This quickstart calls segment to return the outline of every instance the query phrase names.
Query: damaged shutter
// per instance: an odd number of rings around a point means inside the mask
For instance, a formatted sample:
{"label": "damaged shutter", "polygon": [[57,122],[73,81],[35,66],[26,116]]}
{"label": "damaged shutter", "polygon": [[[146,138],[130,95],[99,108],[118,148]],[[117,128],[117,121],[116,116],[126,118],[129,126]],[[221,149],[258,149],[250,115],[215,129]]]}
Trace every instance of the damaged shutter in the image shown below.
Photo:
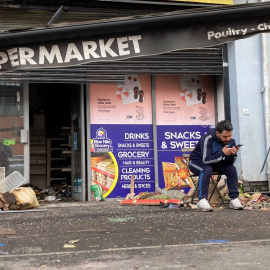
{"label": "damaged shutter", "polygon": [[0,77],[0,82],[9,82],[14,81],[47,83],[51,82],[60,83],[98,83],[109,84],[120,83],[124,80],[124,75],[133,74],[148,74],[152,75],[157,74],[172,74],[188,74],[211,75],[223,75],[222,47],[215,47],[213,48],[206,48],[173,52],[152,56],[133,58],[124,60],[93,63],[63,68],[52,68],[29,70],[19,70],[8,73],[2,73]]}

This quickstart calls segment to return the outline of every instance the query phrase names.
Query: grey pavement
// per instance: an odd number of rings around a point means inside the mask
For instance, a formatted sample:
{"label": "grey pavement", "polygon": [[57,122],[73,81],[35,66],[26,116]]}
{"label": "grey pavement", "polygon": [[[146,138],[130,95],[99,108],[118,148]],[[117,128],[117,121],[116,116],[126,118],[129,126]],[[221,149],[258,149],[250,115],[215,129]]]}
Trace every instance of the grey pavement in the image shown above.
{"label": "grey pavement", "polygon": [[[169,209],[156,206],[121,206],[119,201],[91,202],[50,203],[44,204],[35,212],[0,212],[0,269],[78,269],[177,269],[230,269],[269,269],[270,255],[270,211],[254,210],[237,211],[220,206],[215,207],[213,212],[209,213],[182,207]],[[65,245],[73,245],[73,247],[65,247]]]}

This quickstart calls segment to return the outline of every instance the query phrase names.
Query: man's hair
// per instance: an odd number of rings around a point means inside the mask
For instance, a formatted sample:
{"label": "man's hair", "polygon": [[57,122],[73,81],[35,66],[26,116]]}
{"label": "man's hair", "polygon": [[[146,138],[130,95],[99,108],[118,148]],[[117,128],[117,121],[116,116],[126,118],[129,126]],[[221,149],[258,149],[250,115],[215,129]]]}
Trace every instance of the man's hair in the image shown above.
{"label": "man's hair", "polygon": [[216,131],[220,133],[221,133],[225,130],[228,131],[232,131],[233,129],[233,127],[230,121],[226,120],[221,120],[223,121],[218,122],[216,126]]}

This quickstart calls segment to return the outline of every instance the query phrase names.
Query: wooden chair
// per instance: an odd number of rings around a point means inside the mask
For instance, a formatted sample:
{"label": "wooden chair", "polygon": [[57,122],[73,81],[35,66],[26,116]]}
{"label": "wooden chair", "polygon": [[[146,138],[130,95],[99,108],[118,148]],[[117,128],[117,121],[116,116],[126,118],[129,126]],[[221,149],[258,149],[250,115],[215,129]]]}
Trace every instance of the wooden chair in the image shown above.
{"label": "wooden chair", "polygon": [[[210,178],[210,181],[213,183],[214,187],[214,188],[210,196],[209,201],[209,203],[215,191],[217,191],[217,192],[223,203],[225,206],[225,203],[221,194],[218,188],[218,184],[221,179],[222,176],[223,175],[217,172],[212,172],[212,174]],[[195,188],[191,198],[191,203],[193,203],[194,197],[194,196],[198,190],[198,181],[196,181],[196,178],[200,178],[198,174],[193,174],[188,167],[188,172],[189,176],[192,181]],[[183,153],[183,158],[184,158],[187,165],[188,165],[189,161],[189,157],[194,148],[187,148],[181,150]],[[214,177],[217,176],[217,178],[215,181]]]}

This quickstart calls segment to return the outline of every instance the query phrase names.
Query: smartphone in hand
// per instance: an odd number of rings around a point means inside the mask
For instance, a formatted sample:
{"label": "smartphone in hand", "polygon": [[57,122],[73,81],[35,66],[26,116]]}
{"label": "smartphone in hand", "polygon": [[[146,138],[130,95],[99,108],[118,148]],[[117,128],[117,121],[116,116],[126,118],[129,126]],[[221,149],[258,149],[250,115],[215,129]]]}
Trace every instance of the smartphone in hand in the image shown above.
{"label": "smartphone in hand", "polygon": [[235,147],[240,147],[244,145],[241,144],[237,144],[239,145],[235,145]]}

